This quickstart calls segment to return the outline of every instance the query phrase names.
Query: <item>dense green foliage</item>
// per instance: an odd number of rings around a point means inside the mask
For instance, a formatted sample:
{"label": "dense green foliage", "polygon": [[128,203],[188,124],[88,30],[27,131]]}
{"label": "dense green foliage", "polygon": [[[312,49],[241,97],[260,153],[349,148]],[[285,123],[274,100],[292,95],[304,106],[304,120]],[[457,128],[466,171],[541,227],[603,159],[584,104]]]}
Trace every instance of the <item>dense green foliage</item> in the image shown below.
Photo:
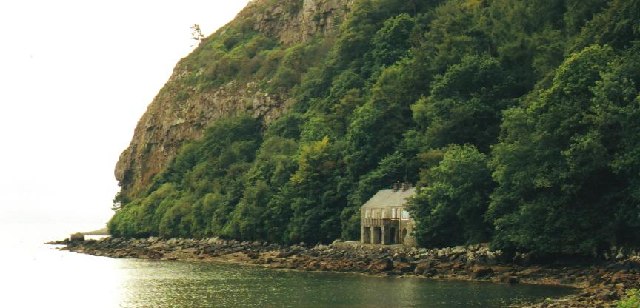
{"label": "dense green foliage", "polygon": [[487,157],[472,146],[467,145],[463,146],[453,145],[445,150],[442,160],[437,165],[426,170],[423,175],[423,181],[428,184],[418,192],[411,202],[410,210],[418,217],[416,235],[422,245],[427,246],[442,246],[484,242],[488,240],[491,228],[482,218],[487,209],[488,200],[494,185],[491,178],[491,174],[487,164]]}
{"label": "dense green foliage", "polygon": [[494,240],[497,245],[522,249],[535,246],[538,252],[554,254],[580,253],[584,254],[615,244],[634,244],[638,242],[638,200],[632,183],[638,174],[629,173],[631,165],[619,166],[620,159],[628,162],[638,140],[638,78],[639,58],[635,49],[618,58],[612,48],[593,45],[573,54],[557,69],[551,86],[532,97],[528,105],[509,110],[504,116],[502,141],[494,147],[493,158],[494,178],[500,184],[492,196],[489,215],[499,231]]}
{"label": "dense green foliage", "polygon": [[[611,246],[640,246],[640,0],[539,1],[483,0],[357,0],[336,35],[318,38],[288,47],[254,30],[249,17],[244,15],[208,39],[184,61],[194,73],[188,80],[197,90],[216,87],[231,80],[256,81],[267,91],[284,93],[295,102],[283,116],[268,125],[243,115],[216,122],[202,139],[188,143],[164,172],[158,175],[146,193],[123,204],[109,224],[112,234],[122,236],[204,237],[211,236],[280,242],[327,243],[337,238],[355,239],[359,238],[359,207],[378,190],[401,180],[421,185],[410,207],[417,224],[416,237],[423,246],[442,246],[491,241],[496,249],[529,251],[544,255],[572,254],[593,255]],[[299,1],[287,1],[290,10],[300,10]]]}
{"label": "dense green foliage", "polygon": [[640,290],[636,289],[632,289],[632,290],[627,291],[627,296],[618,302],[617,305],[618,308],[636,308],[640,307]]}

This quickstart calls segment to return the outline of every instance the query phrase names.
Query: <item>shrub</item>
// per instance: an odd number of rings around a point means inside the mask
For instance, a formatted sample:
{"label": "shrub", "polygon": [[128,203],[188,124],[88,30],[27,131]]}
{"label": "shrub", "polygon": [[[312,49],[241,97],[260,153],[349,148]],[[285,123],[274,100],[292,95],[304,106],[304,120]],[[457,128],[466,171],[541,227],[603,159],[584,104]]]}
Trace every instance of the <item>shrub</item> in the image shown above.
{"label": "shrub", "polygon": [[640,306],[640,290],[636,289],[632,289],[632,290],[627,291],[627,296],[618,302],[617,307],[620,308],[639,308]]}

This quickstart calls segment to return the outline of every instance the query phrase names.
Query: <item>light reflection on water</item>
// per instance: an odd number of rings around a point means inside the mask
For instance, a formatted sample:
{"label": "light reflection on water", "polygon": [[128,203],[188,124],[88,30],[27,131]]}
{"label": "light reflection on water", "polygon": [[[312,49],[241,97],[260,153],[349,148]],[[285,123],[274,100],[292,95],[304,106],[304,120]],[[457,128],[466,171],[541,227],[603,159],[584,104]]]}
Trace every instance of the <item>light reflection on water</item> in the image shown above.
{"label": "light reflection on water", "polygon": [[270,270],[261,268],[220,264],[187,263],[183,262],[151,262],[139,260],[128,260],[123,270],[128,272],[123,304],[128,307],[170,307],[174,305],[196,307],[365,307],[503,307],[517,302],[566,294],[567,290],[562,289],[534,286],[513,286],[484,283],[452,282],[437,282],[415,278],[387,278],[373,277],[354,274],[322,273]]}
{"label": "light reflection on water", "polygon": [[438,282],[414,278],[380,278],[354,274],[316,273],[272,270],[245,266],[204,263],[150,261],[130,259],[114,259],[64,252],[25,238],[15,239],[5,240],[0,258],[1,290],[0,307],[474,307],[501,307],[524,300],[558,296],[567,293],[565,289],[531,286],[512,286],[483,283],[451,282]]}

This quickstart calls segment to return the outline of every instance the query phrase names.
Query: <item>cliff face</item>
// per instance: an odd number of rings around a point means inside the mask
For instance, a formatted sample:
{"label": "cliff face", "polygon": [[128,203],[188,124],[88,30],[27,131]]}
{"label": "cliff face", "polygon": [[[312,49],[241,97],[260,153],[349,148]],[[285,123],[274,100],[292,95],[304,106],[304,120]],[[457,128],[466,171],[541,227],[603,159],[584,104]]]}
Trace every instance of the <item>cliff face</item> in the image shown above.
{"label": "cliff face", "polygon": [[[338,27],[344,16],[351,6],[354,0],[296,0],[292,1],[287,1],[275,2],[273,6],[262,7],[263,11],[255,15],[256,25],[255,29],[270,36],[279,38],[280,42],[284,44],[293,44],[306,41],[318,34],[326,34],[334,32]],[[262,6],[265,1],[255,1],[250,4],[248,8],[258,7]]]}
{"label": "cliff face", "polygon": [[[185,141],[192,140],[200,137],[206,128],[218,119],[238,113],[247,112],[268,122],[278,117],[287,106],[287,99],[285,91],[264,90],[264,85],[269,81],[257,77],[244,81],[231,80],[215,87],[203,87],[192,79],[201,74],[201,69],[187,64],[192,57],[197,57],[200,50],[207,47],[202,45],[191,54],[179,62],[175,68],[173,74],[163,88],[151,103],[137,125],[130,145],[121,155],[115,169],[115,175],[121,187],[123,196],[134,196],[144,190],[154,176],[163,170]],[[271,39],[281,46],[288,46],[307,41],[317,36],[329,36],[336,32],[341,21],[349,10],[352,0],[290,0],[284,1],[254,0],[231,23],[204,41],[213,40],[229,29],[240,23],[251,25],[251,30]]]}

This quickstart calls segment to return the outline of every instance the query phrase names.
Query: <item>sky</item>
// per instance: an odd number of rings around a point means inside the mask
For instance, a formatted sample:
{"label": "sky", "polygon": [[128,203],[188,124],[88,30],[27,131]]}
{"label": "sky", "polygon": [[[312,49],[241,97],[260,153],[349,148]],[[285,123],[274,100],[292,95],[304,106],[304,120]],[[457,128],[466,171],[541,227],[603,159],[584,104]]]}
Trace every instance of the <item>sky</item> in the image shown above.
{"label": "sky", "polygon": [[113,0],[21,0],[0,2],[0,224],[19,223],[62,224],[71,231],[102,228],[112,214],[111,205],[118,188],[113,172],[120,153],[128,146],[138,120],[169,77],[179,59],[188,55],[194,48],[190,27],[198,23],[206,36],[230,21],[247,4],[248,0],[183,0],[179,1]]}

